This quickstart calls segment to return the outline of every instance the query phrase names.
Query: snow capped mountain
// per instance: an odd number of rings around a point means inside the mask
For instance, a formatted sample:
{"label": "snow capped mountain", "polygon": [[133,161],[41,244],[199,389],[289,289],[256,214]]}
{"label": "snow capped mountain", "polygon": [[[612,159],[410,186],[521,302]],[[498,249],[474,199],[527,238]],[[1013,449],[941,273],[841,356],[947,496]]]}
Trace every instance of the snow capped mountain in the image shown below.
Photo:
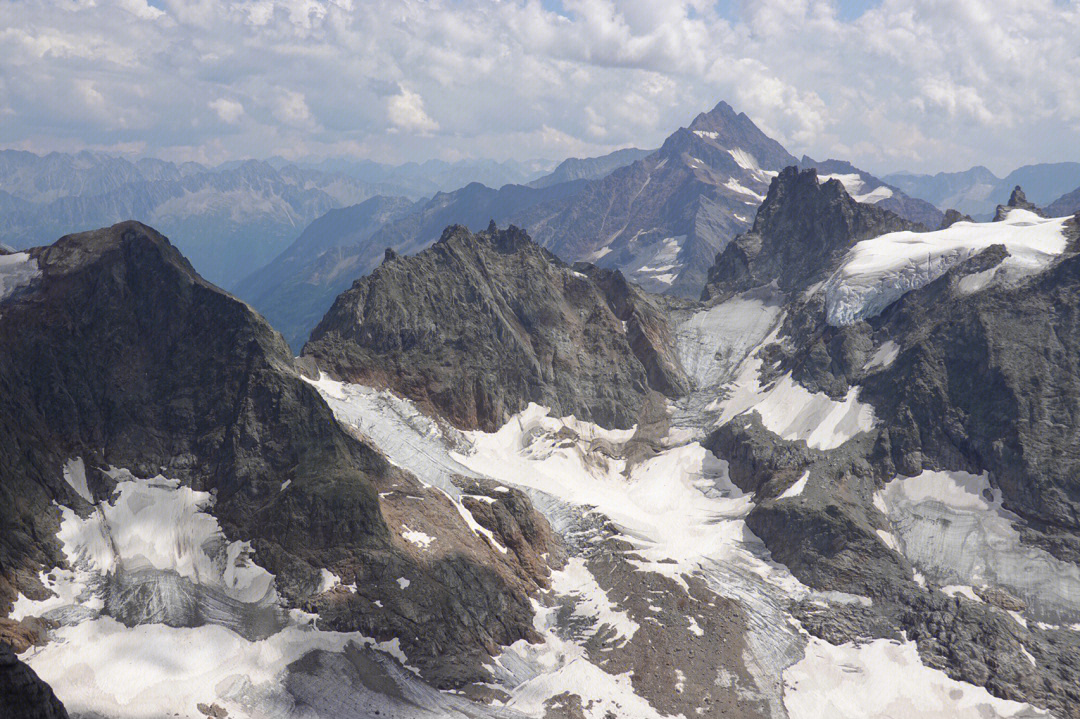
{"label": "snow capped mountain", "polygon": [[[200,278],[167,240],[143,225],[127,223],[0,259],[0,402],[4,433],[0,550],[0,637],[17,645],[21,687],[45,697],[37,673],[76,716],[336,717],[346,713],[395,717],[706,716],[781,717],[1076,717],[1075,660],[1080,647],[1073,441],[1079,400],[1076,261],[1080,230],[1073,218],[1044,218],[1023,207],[1020,191],[994,224],[960,220],[935,232],[847,193],[862,176],[821,177],[816,169],[762,169],[769,149],[725,149],[722,126],[701,124],[673,140],[666,157],[634,163],[661,184],[674,178],[726,198],[764,189],[751,226],[717,252],[702,302],[645,293],[617,269],[562,262],[519,229],[449,227],[434,245],[408,257],[386,250],[381,265],[340,294],[298,359],[258,314]],[[414,210],[404,200],[380,199],[341,213],[341,225],[296,243],[290,257],[338,251],[338,231],[370,232],[382,216],[409,212],[390,224],[437,222],[447,197]],[[717,174],[721,165],[741,169],[736,190]]]}
{"label": "snow capped mountain", "polygon": [[[619,271],[647,291],[696,298],[715,255],[735,235],[748,229],[774,175],[782,168],[800,163],[745,116],[723,102],[671,135],[657,152],[627,150],[588,160],[567,160],[552,174],[525,186],[507,185],[496,191],[475,183],[452,192],[436,194],[428,203],[370,233],[313,226],[298,243],[307,245],[320,232],[330,232],[338,249],[325,256],[319,251],[290,252],[288,266],[296,268],[288,279],[259,270],[235,290],[271,318],[298,350],[318,319],[314,311],[324,312],[352,280],[375,269],[388,246],[400,253],[414,253],[436,241],[448,224],[460,224],[479,232],[491,221],[523,227],[540,244],[567,262],[585,261]],[[803,166],[818,166],[847,183],[857,200],[878,204],[930,229],[940,226],[943,213],[843,161],[816,162],[804,156]],[[313,310],[301,318],[274,306],[276,296]],[[308,254],[308,264],[296,264],[296,255]],[[280,256],[273,265],[284,268],[287,255]]]}

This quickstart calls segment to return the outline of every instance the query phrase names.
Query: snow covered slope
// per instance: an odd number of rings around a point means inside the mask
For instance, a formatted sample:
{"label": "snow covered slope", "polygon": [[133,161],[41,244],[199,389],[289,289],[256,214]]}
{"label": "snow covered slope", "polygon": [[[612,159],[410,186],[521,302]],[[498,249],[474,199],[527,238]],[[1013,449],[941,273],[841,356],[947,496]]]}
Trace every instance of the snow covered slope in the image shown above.
{"label": "snow covered slope", "polygon": [[929,284],[954,266],[996,244],[1002,244],[1010,255],[985,277],[972,278],[971,291],[979,289],[995,279],[1008,282],[1040,271],[1065,250],[1064,224],[1068,218],[1047,219],[1025,210],[1013,209],[1002,222],[988,223],[958,222],[945,229],[930,233],[896,232],[860,242],[848,252],[841,266],[825,287],[829,324],[846,325],[877,314],[904,294]]}

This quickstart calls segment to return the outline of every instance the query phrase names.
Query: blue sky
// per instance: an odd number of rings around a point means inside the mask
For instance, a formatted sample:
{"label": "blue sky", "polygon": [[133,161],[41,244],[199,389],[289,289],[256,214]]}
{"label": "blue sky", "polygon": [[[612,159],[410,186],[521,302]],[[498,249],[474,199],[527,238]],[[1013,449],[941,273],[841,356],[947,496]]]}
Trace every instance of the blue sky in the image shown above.
{"label": "blue sky", "polygon": [[0,31],[0,145],[37,151],[90,149],[208,162],[277,155],[295,159],[345,156],[390,162],[478,157],[529,159],[601,154],[625,146],[657,146],[668,133],[723,98],[797,154],[845,158],[875,172],[957,170],[981,163],[1000,173],[1026,163],[1080,158],[1080,0],[880,0],[876,2],[789,0],[173,0],[0,0],[0,12],[8,21]]}

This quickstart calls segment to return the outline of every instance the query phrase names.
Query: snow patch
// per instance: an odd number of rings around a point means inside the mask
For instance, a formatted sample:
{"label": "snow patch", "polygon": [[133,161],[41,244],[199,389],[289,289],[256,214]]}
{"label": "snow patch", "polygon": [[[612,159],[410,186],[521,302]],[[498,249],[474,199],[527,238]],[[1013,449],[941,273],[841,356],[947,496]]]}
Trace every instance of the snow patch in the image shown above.
{"label": "snow patch", "polygon": [[747,364],[736,383],[734,395],[724,405],[724,410],[718,424],[724,424],[736,416],[751,411],[757,411],[765,428],[790,441],[804,440],[810,448],[825,450],[837,448],[855,436],[874,427],[876,420],[872,406],[858,402],[858,387],[851,387],[842,402],[834,400],[824,393],[811,392],[793,380],[790,373],[786,374],[770,388],[762,389],[759,383],[761,360],[755,359]]}
{"label": "snow patch", "polygon": [[[541,491],[574,506],[592,508],[610,519],[643,560],[643,566],[682,582],[682,575],[703,563],[727,562],[793,591],[801,591],[801,585],[784,568],[761,559],[761,541],[748,530],[743,519],[753,506],[752,499],[729,481],[726,464],[696,442],[671,447],[634,466],[627,477],[625,459],[588,451],[597,439],[604,438],[615,446],[628,440],[635,430],[607,430],[569,418],[550,418],[548,409],[532,404],[494,433],[468,432],[474,451],[454,456],[468,468],[512,486]],[[579,439],[574,442],[565,441],[564,428],[573,429]]]}
{"label": "snow patch", "polygon": [[893,340],[887,340],[879,347],[865,364],[863,370],[883,369],[888,368],[898,356],[900,348]]}
{"label": "snow patch", "polygon": [[914,642],[898,643],[883,639],[859,645],[849,644],[835,646],[817,638],[810,638],[804,658],[784,671],[784,703],[791,719],[894,719],[898,717],[917,717],[921,719],[1002,719],[1008,717],[1033,717],[1050,715],[1029,705],[994,697],[986,689],[949,678],[945,673],[925,666],[920,659]]}
{"label": "snow patch", "polygon": [[[58,536],[68,557],[82,569],[104,577],[117,569],[134,572],[146,569],[173,572],[198,584],[221,587],[230,598],[246,603],[261,601],[273,592],[273,575],[250,561],[246,543],[226,541],[216,519],[208,511],[213,502],[211,495],[180,485],[179,481],[158,476],[148,480],[135,479],[126,470],[114,470],[110,474],[119,479],[112,500],[99,503],[95,512],[84,519],[65,507],[61,507],[63,519]],[[225,562],[219,561],[223,550]]]}
{"label": "snow patch", "polygon": [[928,578],[947,587],[1001,586],[1025,601],[1029,618],[1050,623],[1074,623],[1080,616],[1080,567],[1057,559],[1044,550],[1022,542],[1015,525],[1021,523],[1020,518],[1002,507],[1001,491],[990,486],[988,476],[954,471],[925,471],[918,476],[893,480],[877,493],[876,502],[884,504],[905,556]]}
{"label": "snow patch", "polygon": [[0,255],[0,300],[4,300],[12,295],[18,290],[29,285],[33,280],[42,274],[39,268],[37,261],[25,252],[4,255]]}
{"label": "snow patch", "polygon": [[739,182],[734,178],[729,178],[724,184],[724,186],[738,193],[752,197],[759,202],[764,200],[765,196],[746,187]]}
{"label": "snow patch", "polygon": [[573,615],[593,619],[594,627],[586,636],[592,636],[604,626],[610,627],[621,640],[620,645],[630,640],[640,626],[625,611],[618,609],[598,583],[586,566],[585,561],[579,557],[571,557],[562,570],[553,571],[551,577],[552,589],[559,594],[574,596],[577,600]]}
{"label": "snow patch", "polygon": [[740,148],[727,150],[734,160],[741,168],[752,171],[760,170],[760,166],[755,157],[748,152]]}
{"label": "snow patch", "polygon": [[325,568],[320,569],[320,584],[316,594],[322,594],[330,591],[340,585],[341,585],[341,579],[336,574]]}
{"label": "snow patch", "polygon": [[[72,715],[106,716],[121,719],[167,716],[191,717],[196,703],[217,703],[228,710],[230,716],[252,718],[280,715],[268,710],[283,701],[280,683],[288,666],[311,651],[341,652],[350,643],[367,646],[391,655],[404,664],[406,658],[396,640],[381,643],[357,634],[313,630],[309,616],[293,609],[288,627],[267,638],[252,642],[223,627],[212,624],[195,628],[179,628],[156,624],[127,627],[112,618],[104,617],[56,629],[55,640],[42,647],[32,648],[21,656],[43,680],[49,683]],[[283,706],[280,716],[289,714]]]}
{"label": "snow patch", "polygon": [[88,488],[85,467],[84,463],[81,457],[69,460],[64,466],[63,471],[63,477],[67,484],[72,487],[79,496],[89,503],[93,503],[93,498]]}
{"label": "snow patch", "polygon": [[807,484],[810,474],[809,470],[806,470],[800,478],[776,498],[781,499],[793,498],[801,495]]}
{"label": "snow patch", "polygon": [[411,543],[425,550],[432,544],[434,538],[421,531],[412,530],[407,525],[403,525],[401,536]]}

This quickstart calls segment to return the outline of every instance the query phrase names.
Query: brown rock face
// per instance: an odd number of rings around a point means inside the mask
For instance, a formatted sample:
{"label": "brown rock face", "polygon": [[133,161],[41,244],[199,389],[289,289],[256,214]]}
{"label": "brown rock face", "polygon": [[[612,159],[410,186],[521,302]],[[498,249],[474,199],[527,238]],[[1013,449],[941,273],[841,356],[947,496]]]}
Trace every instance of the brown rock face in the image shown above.
{"label": "brown rock face", "polygon": [[492,224],[488,231],[474,234],[459,226],[449,227],[435,246],[408,258],[392,257],[341,295],[315,331],[302,353],[342,379],[389,387],[446,417],[458,427],[493,430],[532,401],[550,407],[558,415],[573,415],[610,427],[631,427],[653,389],[674,396],[685,390],[685,376],[667,348],[667,328],[662,313],[645,294],[627,284],[620,274],[586,267],[574,271],[532,242],[523,231],[513,227],[499,232]]}

